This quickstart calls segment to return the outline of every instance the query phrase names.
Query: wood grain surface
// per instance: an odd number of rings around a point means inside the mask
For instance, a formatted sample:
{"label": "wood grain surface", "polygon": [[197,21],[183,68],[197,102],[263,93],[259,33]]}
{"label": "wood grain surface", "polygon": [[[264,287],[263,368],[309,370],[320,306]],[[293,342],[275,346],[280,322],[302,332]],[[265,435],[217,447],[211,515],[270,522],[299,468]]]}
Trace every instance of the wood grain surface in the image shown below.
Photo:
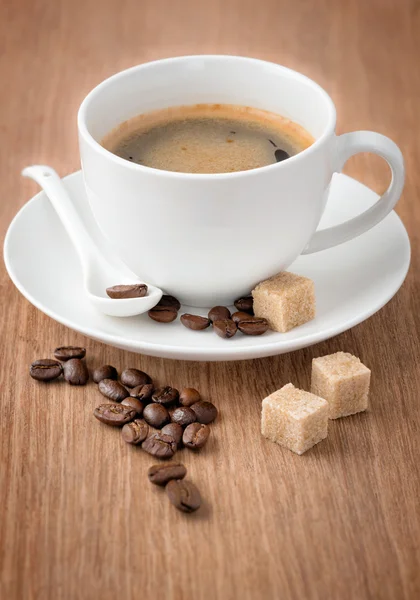
{"label": "wood grain surface", "polygon": [[[414,0],[215,0],[206,3],[192,0],[2,0],[0,20],[0,211],[2,236],[16,211],[39,189],[19,176],[21,168],[34,162],[52,164],[62,176],[79,168],[75,114],[84,95],[101,80],[119,70],[155,58],[192,53],[234,53],[268,59],[302,71],[324,86],[338,105],[338,131],[374,129],[392,137],[403,149],[407,166],[407,185],[397,210],[410,233],[413,255],[409,276],[399,294],[373,318],[334,339],[305,350],[274,358],[226,364],[203,364],[162,360],[123,352],[86,339],[41,314],[17,292],[1,266],[0,473],[0,596],[2,600],[191,599],[197,600],[416,599],[420,597],[419,338],[420,146],[419,142],[420,54],[420,1]],[[106,363],[143,368],[161,383],[198,388],[221,409],[208,446],[198,455],[185,452],[182,457],[206,502],[195,515],[179,514],[145,477],[152,458],[122,442],[119,433],[95,422],[91,413],[99,399],[93,383],[79,390],[60,383],[39,386],[27,376],[30,361],[50,354],[54,346],[69,343],[87,345],[89,367]],[[259,431],[261,398],[289,381],[306,388],[309,383],[311,358],[342,349],[355,353],[373,370],[370,412],[331,423],[329,438],[301,458],[261,438]],[[381,160],[361,155],[349,162],[347,171],[380,192],[388,184],[388,169]]]}

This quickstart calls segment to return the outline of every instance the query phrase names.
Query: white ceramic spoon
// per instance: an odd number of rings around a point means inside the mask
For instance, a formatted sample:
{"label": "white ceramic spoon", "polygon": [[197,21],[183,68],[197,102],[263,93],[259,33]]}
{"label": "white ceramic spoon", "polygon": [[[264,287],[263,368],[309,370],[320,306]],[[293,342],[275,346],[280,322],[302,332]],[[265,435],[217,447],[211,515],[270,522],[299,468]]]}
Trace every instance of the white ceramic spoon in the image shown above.
{"label": "white ceramic spoon", "polygon": [[69,236],[79,256],[83,272],[85,289],[90,300],[98,310],[110,316],[125,317],[132,316],[146,312],[158,303],[162,295],[162,291],[158,288],[148,284],[148,291],[146,296],[138,298],[110,299],[106,293],[106,288],[122,284],[134,284],[143,283],[121,262],[117,259],[111,261],[104,258],[90,236],[58,174],[50,166],[34,165],[25,168],[22,172],[23,176],[33,179],[40,185],[50,200]]}

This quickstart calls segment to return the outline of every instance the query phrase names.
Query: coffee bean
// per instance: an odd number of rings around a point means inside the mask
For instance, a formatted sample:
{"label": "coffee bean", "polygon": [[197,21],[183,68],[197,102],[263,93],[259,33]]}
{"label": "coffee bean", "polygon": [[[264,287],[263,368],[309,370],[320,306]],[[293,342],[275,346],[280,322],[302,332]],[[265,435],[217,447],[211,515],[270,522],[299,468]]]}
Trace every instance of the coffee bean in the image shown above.
{"label": "coffee bean", "polygon": [[152,403],[147,405],[144,409],[143,413],[143,417],[146,422],[153,427],[160,429],[165,425],[170,422],[170,416],[166,408],[159,404]]}
{"label": "coffee bean", "polygon": [[280,162],[289,158],[290,157],[288,153],[285,151],[281,149],[277,149],[274,154],[277,162]]}
{"label": "coffee bean", "polygon": [[126,405],[124,406],[129,406],[135,410],[138,416],[140,416],[143,414],[144,406],[145,406],[143,402],[139,399],[128,396],[128,397],[122,400],[121,404]]}
{"label": "coffee bean", "polygon": [[174,308],[178,312],[181,307],[181,305],[179,301],[173,296],[169,295],[162,295],[161,299],[158,303],[157,306]]}
{"label": "coffee bean", "polygon": [[265,333],[269,329],[269,325],[266,319],[262,318],[252,317],[248,317],[250,318],[241,320],[238,324],[239,329],[243,334],[256,336],[257,335],[261,335]]}
{"label": "coffee bean", "polygon": [[170,423],[166,425],[161,429],[161,433],[163,434],[172,436],[176,442],[178,446],[181,444],[183,432],[183,428],[177,423]]}
{"label": "coffee bean", "polygon": [[175,453],[177,449],[177,445],[173,437],[158,432],[154,434],[149,437],[143,442],[142,447],[144,450],[153,456],[163,459],[167,459],[171,458]]}
{"label": "coffee bean", "polygon": [[99,382],[98,387],[99,391],[106,397],[116,402],[120,402],[129,396],[129,394],[122,384],[117,381],[110,379],[104,379]]}
{"label": "coffee bean", "polygon": [[169,386],[159,388],[155,390],[152,396],[153,402],[161,404],[166,406],[177,402],[179,398],[179,394],[178,390]]}
{"label": "coffee bean", "polygon": [[148,289],[147,285],[143,284],[135,284],[131,285],[117,285],[107,288],[106,292],[109,297],[113,299],[117,299],[138,298],[146,296]]}
{"label": "coffee bean", "polygon": [[178,480],[174,480],[169,481],[165,489],[171,503],[179,510],[188,513],[198,510],[201,504],[201,497],[199,491],[193,483],[182,479]]}
{"label": "coffee bean", "polygon": [[86,365],[84,361],[77,358],[73,358],[64,363],[63,372],[64,370],[64,379],[71,385],[86,385],[89,378],[89,373]]}
{"label": "coffee bean", "polygon": [[188,407],[180,406],[182,407],[177,407],[169,411],[172,422],[177,423],[183,427],[185,427],[190,424],[196,422],[196,416],[195,412]]}
{"label": "coffee bean", "polygon": [[227,307],[221,306],[215,306],[210,310],[208,314],[208,318],[213,322],[218,320],[229,319],[231,318],[231,314],[229,309]]}
{"label": "coffee bean", "polygon": [[136,398],[143,401],[148,401],[151,397],[154,390],[154,388],[153,384],[143,384],[145,385],[140,385],[135,387],[130,390],[130,396],[134,398]]}
{"label": "coffee bean", "polygon": [[187,472],[187,471],[184,465],[177,463],[171,463],[167,464],[152,465],[149,469],[148,472],[148,477],[151,482],[157,485],[161,486],[165,486],[169,481],[174,480],[179,480],[184,478]]}
{"label": "coffee bean", "polygon": [[64,362],[72,358],[77,358],[81,359],[85,357],[86,353],[86,349],[81,347],[69,346],[64,347],[57,347],[54,351],[54,355],[56,359]]}
{"label": "coffee bean", "polygon": [[121,427],[136,418],[136,411],[129,407],[119,404],[110,404],[103,404],[96,407],[93,414],[97,419],[105,424],[112,426]]}
{"label": "coffee bean", "polygon": [[181,316],[181,321],[184,326],[190,329],[195,330],[203,330],[209,327],[211,322],[208,318],[197,315],[186,313]]}
{"label": "coffee bean", "polygon": [[50,359],[38,359],[31,364],[30,369],[30,376],[38,381],[42,381],[47,382],[55,379],[59,377],[63,372],[63,367],[58,361]]}
{"label": "coffee bean", "polygon": [[249,319],[251,315],[248,313],[241,311],[239,311],[232,314],[232,320],[238,325],[239,322],[245,319],[245,320]]}
{"label": "coffee bean", "polygon": [[213,422],[216,418],[218,414],[218,411],[215,405],[210,402],[206,401],[199,401],[191,406],[191,408],[194,412],[196,416],[198,422],[202,424],[207,424]]}
{"label": "coffee bean", "polygon": [[201,400],[201,398],[200,394],[196,389],[192,388],[185,388],[181,391],[179,399],[180,404],[184,406],[188,406],[188,407],[197,402]]}
{"label": "coffee bean", "polygon": [[140,385],[151,384],[152,380],[149,375],[137,369],[133,368],[129,368],[124,370],[121,375],[120,379],[122,384],[127,387],[132,388],[136,387]]}
{"label": "coffee bean", "polygon": [[213,328],[216,333],[221,337],[227,339],[231,338],[236,334],[237,330],[237,325],[233,320],[229,319],[225,319],[223,320],[215,321],[213,324]]}
{"label": "coffee bean", "polygon": [[162,323],[169,323],[173,321],[177,318],[177,311],[174,307],[161,306],[157,305],[148,311],[149,317],[155,321]]}
{"label": "coffee bean", "polygon": [[185,446],[191,449],[199,449],[203,447],[206,443],[210,433],[210,429],[207,425],[198,423],[192,423],[185,428],[183,435],[182,440]]}
{"label": "coffee bean", "polygon": [[93,373],[93,381],[98,384],[101,380],[105,379],[118,380],[118,374],[116,368],[110,365],[105,365],[95,369]]}
{"label": "coffee bean", "polygon": [[130,444],[137,445],[143,442],[147,437],[149,430],[149,428],[145,421],[139,419],[135,419],[135,420],[131,422],[124,425],[122,429],[122,437],[124,441]]}
{"label": "coffee bean", "polygon": [[246,312],[253,315],[253,298],[252,296],[248,296],[246,297],[240,298],[235,301],[234,304],[238,311],[241,311]]}

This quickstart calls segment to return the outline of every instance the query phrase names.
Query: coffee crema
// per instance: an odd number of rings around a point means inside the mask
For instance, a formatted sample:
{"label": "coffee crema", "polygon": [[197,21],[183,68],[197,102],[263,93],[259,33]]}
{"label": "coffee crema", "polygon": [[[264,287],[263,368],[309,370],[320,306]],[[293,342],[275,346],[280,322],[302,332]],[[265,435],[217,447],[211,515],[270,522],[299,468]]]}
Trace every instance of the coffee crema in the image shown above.
{"label": "coffee crema", "polygon": [[104,137],[101,143],[103,147],[120,157],[134,163],[157,169],[178,172],[207,174],[236,172],[259,168],[282,161],[306,149],[314,142],[314,138],[301,126],[286,118],[274,113],[246,106],[222,104],[196,104],[166,108],[138,115],[122,123]]}

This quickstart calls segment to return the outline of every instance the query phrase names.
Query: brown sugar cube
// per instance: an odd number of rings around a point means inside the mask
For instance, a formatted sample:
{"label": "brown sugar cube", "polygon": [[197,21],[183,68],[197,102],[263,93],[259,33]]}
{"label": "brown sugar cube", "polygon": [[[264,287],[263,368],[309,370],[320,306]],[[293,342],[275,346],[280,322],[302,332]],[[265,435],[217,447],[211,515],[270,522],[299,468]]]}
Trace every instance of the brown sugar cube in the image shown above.
{"label": "brown sugar cube", "polygon": [[311,392],[325,398],[329,405],[329,418],[334,419],[350,415],[367,409],[371,371],[356,357],[346,352],[337,352],[337,353],[313,359],[312,364]]}
{"label": "brown sugar cube", "polygon": [[262,420],[261,427],[262,435],[270,440],[286,447],[300,455],[309,449],[327,436],[328,428],[328,403],[322,398],[296,388],[290,383],[262,400]]}
{"label": "brown sugar cube", "polygon": [[252,292],[254,313],[256,317],[265,318],[268,322],[271,329],[281,332],[286,332],[313,319],[315,315],[315,291],[313,281],[308,278],[284,271],[258,284]]}

